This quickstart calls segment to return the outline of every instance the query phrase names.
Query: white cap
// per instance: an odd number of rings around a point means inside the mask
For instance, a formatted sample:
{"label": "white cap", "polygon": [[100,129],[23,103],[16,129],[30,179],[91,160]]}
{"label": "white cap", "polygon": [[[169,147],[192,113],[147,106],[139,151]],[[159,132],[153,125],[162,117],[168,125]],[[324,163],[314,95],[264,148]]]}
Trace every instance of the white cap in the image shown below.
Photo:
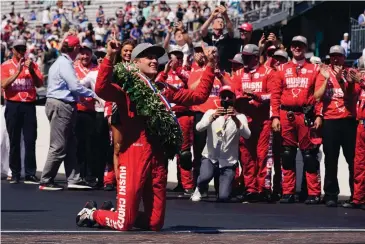
{"label": "white cap", "polygon": [[344,36],[349,36],[349,34],[348,33],[344,33]]}

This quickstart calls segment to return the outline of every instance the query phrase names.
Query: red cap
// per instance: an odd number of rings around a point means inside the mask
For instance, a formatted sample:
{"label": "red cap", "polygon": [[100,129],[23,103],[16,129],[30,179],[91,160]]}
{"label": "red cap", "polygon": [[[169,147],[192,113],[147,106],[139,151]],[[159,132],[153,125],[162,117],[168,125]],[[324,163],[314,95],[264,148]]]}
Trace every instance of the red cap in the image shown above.
{"label": "red cap", "polygon": [[245,22],[247,23],[243,23],[238,29],[243,30],[250,32],[254,31],[253,30],[253,28],[252,24]]}
{"label": "red cap", "polygon": [[229,91],[236,95],[235,91],[231,86],[227,85],[226,85],[222,87],[221,88],[219,92],[220,94],[224,91]]}
{"label": "red cap", "polygon": [[71,35],[69,36],[67,36],[64,41],[65,42],[67,42],[69,47],[75,47],[79,45],[80,43],[78,38],[76,37],[78,36]]}

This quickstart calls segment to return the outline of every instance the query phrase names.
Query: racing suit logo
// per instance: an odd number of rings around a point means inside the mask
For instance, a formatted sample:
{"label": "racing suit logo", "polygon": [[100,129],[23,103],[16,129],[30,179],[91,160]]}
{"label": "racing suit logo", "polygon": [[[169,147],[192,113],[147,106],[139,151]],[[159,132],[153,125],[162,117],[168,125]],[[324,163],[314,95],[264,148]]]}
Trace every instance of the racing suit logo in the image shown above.
{"label": "racing suit logo", "polygon": [[120,230],[123,229],[125,221],[126,209],[126,204],[127,200],[126,197],[127,177],[127,171],[126,166],[120,166],[119,170],[118,195],[118,217],[117,221],[111,219],[107,217],[106,219],[106,223],[109,227]]}

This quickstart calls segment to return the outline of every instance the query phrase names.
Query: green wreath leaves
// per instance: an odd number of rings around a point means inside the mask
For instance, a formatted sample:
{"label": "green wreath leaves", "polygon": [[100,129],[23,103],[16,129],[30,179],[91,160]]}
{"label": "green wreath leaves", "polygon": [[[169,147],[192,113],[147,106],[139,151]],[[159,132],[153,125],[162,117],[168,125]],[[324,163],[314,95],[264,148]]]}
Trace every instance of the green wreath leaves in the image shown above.
{"label": "green wreath leaves", "polygon": [[148,87],[148,85],[137,76],[137,69],[132,67],[130,72],[121,62],[115,66],[114,75],[114,79],[118,85],[119,84],[128,95],[130,99],[136,106],[137,115],[147,117],[147,134],[152,137],[157,137],[160,142],[165,155],[168,159],[172,159],[180,152],[183,139],[180,127],[158,96],[153,90]]}

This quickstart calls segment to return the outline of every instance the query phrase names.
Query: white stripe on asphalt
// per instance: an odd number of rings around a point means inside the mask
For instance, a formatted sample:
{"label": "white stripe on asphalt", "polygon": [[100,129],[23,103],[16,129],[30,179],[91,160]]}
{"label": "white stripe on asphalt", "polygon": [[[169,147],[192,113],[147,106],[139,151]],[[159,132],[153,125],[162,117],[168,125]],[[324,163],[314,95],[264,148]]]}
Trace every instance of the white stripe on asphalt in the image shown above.
{"label": "white stripe on asphalt", "polygon": [[[159,232],[145,231],[134,231],[140,233],[174,233],[178,234],[189,233],[275,233],[273,232],[280,233],[299,233],[322,232],[365,232],[365,229],[360,229],[352,228],[354,229],[346,228],[331,228],[321,229],[315,228],[317,229],[213,229],[179,230],[163,230]],[[71,233],[80,234],[88,234],[109,233],[133,233],[133,231],[124,231],[125,232],[119,231],[112,231],[114,230],[107,231],[103,230],[87,231],[79,231],[57,230],[2,230],[1,233],[4,234],[22,234],[26,233],[30,234],[45,233],[50,233],[73,234]]]}

